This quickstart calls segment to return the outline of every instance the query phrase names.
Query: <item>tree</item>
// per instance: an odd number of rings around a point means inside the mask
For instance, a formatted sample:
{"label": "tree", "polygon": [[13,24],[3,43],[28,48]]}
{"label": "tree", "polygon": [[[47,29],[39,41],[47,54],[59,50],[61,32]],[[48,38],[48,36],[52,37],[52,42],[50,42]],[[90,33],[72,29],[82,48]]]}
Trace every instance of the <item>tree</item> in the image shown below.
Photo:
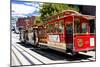
{"label": "tree", "polygon": [[35,19],[35,24],[38,25],[43,22],[41,21],[39,16],[38,15]]}
{"label": "tree", "polygon": [[61,12],[65,10],[71,9],[72,10],[79,11],[79,8],[76,6],[65,4],[56,4],[52,3],[54,4],[50,3],[44,3],[43,5],[42,3],[42,7],[41,5],[42,9],[40,9],[41,16],[40,17],[41,22],[42,21],[46,18],[53,15]]}
{"label": "tree", "polygon": [[70,5],[66,4],[62,4],[48,3],[42,3],[40,6],[40,13],[41,15],[37,17],[36,18],[36,24],[40,24],[44,23],[44,19],[45,19],[50,16],[54,15],[63,11],[66,10],[70,9],[71,10],[79,11],[79,10],[78,6]]}

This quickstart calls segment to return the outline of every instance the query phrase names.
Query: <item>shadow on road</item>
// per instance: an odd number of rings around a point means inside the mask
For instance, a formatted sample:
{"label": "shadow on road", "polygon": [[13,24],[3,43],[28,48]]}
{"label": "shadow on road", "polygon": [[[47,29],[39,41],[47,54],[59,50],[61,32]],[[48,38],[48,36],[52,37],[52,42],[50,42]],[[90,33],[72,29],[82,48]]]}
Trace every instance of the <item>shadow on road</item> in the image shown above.
{"label": "shadow on road", "polygon": [[35,47],[36,49],[36,47],[32,45],[27,43],[27,44],[20,42],[15,42],[25,47],[26,48],[30,48]]}
{"label": "shadow on road", "polygon": [[[59,60],[63,60],[72,61],[81,60],[85,60],[92,57],[92,56],[80,54],[75,54],[77,55],[71,56],[71,55],[60,52],[50,49],[41,49],[34,46],[30,44],[25,44],[20,42],[16,42],[26,48],[31,48],[30,50],[35,52],[43,56],[52,60],[56,60],[55,61]],[[33,47],[34,48],[32,48],[32,47]]]}

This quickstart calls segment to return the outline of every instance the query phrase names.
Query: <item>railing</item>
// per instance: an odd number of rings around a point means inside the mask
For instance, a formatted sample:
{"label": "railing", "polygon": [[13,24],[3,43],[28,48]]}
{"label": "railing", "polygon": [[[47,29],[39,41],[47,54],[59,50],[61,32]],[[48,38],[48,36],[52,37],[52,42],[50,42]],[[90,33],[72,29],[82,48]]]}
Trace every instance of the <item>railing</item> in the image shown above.
{"label": "railing", "polygon": [[96,35],[96,33],[74,33],[74,35]]}

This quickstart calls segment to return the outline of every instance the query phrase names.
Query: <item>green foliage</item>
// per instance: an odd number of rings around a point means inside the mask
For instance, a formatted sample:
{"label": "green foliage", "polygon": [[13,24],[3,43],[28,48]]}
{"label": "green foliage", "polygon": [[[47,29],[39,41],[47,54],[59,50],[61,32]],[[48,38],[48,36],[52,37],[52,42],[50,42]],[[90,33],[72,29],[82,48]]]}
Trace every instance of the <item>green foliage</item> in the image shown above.
{"label": "green foliage", "polygon": [[40,17],[38,17],[40,16],[36,17],[35,21],[36,20],[35,24],[36,23],[37,24],[41,23]]}
{"label": "green foliage", "polygon": [[79,11],[79,8],[76,6],[65,4],[56,4],[48,3],[44,3],[46,4],[42,4],[42,9],[40,10],[41,16],[40,18],[42,21],[49,16],[51,16],[61,12],[65,10],[69,10],[68,9],[72,10]]}
{"label": "green foliage", "polygon": [[54,4],[50,3],[44,3],[40,5],[41,7],[40,11],[41,15],[41,16],[36,18],[36,23],[42,23],[40,22],[44,23],[44,19],[45,19],[50,16],[55,15],[58,13],[60,13],[65,10],[70,10],[68,9],[72,10],[79,11],[79,8],[76,6],[65,4],[58,4],[52,3]]}

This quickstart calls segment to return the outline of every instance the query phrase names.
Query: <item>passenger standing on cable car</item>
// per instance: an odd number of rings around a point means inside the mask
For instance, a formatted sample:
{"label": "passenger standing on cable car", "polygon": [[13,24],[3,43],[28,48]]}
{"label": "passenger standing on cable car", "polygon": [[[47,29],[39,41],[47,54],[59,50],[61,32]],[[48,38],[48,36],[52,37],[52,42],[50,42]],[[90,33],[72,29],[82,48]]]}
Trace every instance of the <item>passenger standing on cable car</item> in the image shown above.
{"label": "passenger standing on cable car", "polygon": [[36,44],[36,35],[34,30],[33,32],[33,36],[34,44]]}

